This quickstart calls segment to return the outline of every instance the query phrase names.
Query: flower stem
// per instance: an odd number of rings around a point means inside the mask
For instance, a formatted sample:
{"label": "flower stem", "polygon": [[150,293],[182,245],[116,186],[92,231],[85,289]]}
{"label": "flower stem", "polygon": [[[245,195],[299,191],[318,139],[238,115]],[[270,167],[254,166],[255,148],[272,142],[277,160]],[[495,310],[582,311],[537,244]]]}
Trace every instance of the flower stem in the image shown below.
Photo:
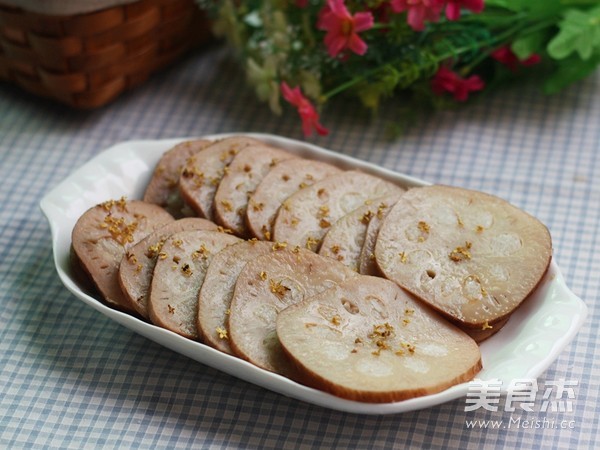
{"label": "flower stem", "polygon": [[321,101],[323,102],[348,89],[359,83],[365,79],[375,74],[381,70],[386,65],[382,65],[374,68],[368,71],[364,74],[357,76],[337,86],[331,90],[327,92],[321,96]]}
{"label": "flower stem", "polygon": [[496,42],[494,46],[484,51],[475,59],[469,64],[465,66],[461,69],[461,72],[464,76],[470,72],[483,61],[490,56],[493,51],[499,47],[508,43],[514,35],[518,33],[522,36],[527,35],[552,26],[556,23],[556,18],[552,18],[535,24],[530,27],[520,31],[521,26],[516,26],[495,38]]}

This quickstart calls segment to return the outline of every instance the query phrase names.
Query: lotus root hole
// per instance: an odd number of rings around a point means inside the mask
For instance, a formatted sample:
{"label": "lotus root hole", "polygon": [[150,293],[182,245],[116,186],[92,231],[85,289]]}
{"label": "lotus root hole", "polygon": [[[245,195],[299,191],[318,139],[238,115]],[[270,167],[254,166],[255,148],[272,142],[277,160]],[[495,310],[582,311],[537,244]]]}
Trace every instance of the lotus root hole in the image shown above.
{"label": "lotus root hole", "polygon": [[358,314],[360,311],[357,305],[345,298],[342,298],[341,303],[347,311],[351,314]]}

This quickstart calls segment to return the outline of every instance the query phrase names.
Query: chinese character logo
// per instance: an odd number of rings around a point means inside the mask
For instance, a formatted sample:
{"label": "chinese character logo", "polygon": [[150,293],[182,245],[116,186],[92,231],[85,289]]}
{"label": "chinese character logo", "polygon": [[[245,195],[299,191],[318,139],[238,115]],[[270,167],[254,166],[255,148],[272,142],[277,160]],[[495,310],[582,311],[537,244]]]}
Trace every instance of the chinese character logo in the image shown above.
{"label": "chinese character logo", "polygon": [[[522,379],[513,379],[507,386],[506,398],[503,410],[507,412],[514,412],[518,409],[528,412],[534,412],[536,408],[536,400],[540,391],[542,394],[538,412],[563,412],[572,413],[575,396],[575,389],[578,385],[577,380],[567,380],[563,379],[547,381],[542,391],[539,387],[537,380],[532,378],[524,378]],[[499,410],[503,382],[496,378],[489,380],[474,379],[469,386],[466,400],[465,411],[474,411],[482,408],[488,411],[495,412]]]}

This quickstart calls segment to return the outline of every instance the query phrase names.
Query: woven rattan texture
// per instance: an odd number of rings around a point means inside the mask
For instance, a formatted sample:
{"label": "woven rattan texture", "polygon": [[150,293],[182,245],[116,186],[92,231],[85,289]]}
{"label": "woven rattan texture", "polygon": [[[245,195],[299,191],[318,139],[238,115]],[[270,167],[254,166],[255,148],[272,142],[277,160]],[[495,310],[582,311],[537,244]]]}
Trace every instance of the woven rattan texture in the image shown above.
{"label": "woven rattan texture", "polygon": [[35,94],[52,98],[77,108],[95,108],[108,103],[124,91],[144,82],[151,73],[169,64],[186,51],[209,38],[209,28],[202,14],[192,0],[141,0],[130,4],[117,6],[90,13],[66,16],[51,16],[34,13],[0,4],[0,79],[8,80]]}

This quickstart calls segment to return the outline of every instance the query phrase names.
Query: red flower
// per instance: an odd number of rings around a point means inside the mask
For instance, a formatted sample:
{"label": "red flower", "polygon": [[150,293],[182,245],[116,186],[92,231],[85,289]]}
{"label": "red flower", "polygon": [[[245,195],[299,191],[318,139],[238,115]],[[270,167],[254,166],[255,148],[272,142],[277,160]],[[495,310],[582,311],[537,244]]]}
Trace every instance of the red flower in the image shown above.
{"label": "red flower", "polygon": [[406,11],[408,11],[407,22],[415,31],[421,31],[425,28],[424,21],[436,22],[438,21],[445,2],[444,0],[392,0],[390,3],[394,12],[399,13]]}
{"label": "red flower", "polygon": [[328,0],[326,5],[321,12],[317,26],[319,29],[327,31],[324,42],[328,49],[330,56],[335,57],[343,50],[348,48],[357,54],[362,55],[366,52],[368,47],[366,43],[359,37],[358,32],[365,31],[373,27],[374,20],[371,12],[361,12],[351,15],[344,3],[344,0]]}
{"label": "red flower", "polygon": [[484,89],[484,82],[479,76],[473,75],[466,79],[461,77],[456,73],[445,67],[441,66],[431,82],[432,91],[437,95],[441,95],[447,92],[452,94],[457,101],[467,101],[470,92],[478,91]]}
{"label": "red flower", "polygon": [[449,20],[459,20],[461,12],[461,6],[475,13],[478,13],[482,11],[484,7],[484,3],[483,0],[447,0],[446,11],[446,15]]}
{"label": "red flower", "polygon": [[530,66],[538,63],[542,60],[539,54],[533,54],[529,57],[523,60],[519,60],[518,58],[507,45],[498,49],[491,53],[492,58],[507,66],[511,71],[515,72],[518,68],[519,64],[526,66]]}
{"label": "red flower", "polygon": [[296,6],[300,8],[306,8],[308,5],[308,0],[296,0]]}
{"label": "red flower", "polygon": [[281,91],[285,100],[296,107],[302,121],[303,132],[306,137],[311,136],[313,127],[314,127],[318,134],[323,136],[328,134],[328,130],[319,123],[319,115],[311,103],[302,93],[300,87],[290,88],[288,84],[282,81],[281,86]]}

